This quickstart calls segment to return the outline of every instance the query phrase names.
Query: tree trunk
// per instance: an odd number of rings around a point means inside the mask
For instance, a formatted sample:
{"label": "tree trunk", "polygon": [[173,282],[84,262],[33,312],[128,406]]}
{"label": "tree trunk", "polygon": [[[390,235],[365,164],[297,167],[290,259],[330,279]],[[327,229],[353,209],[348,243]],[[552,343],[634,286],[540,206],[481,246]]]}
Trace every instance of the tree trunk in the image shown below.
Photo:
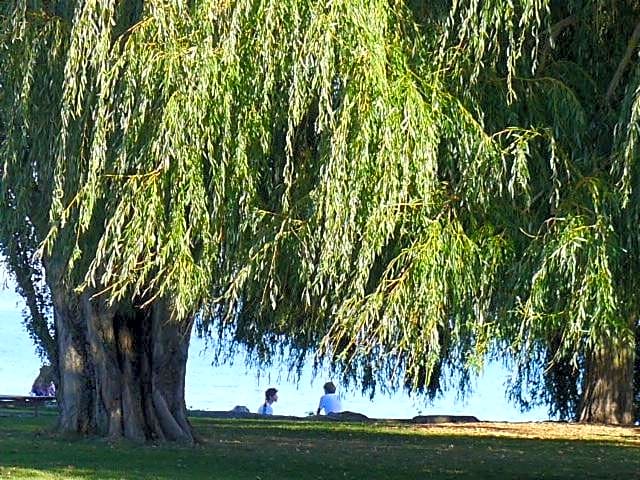
{"label": "tree trunk", "polygon": [[58,364],[59,382],[56,394],[59,406],[59,430],[66,432],[75,432],[83,434],[96,433],[96,428],[93,407],[95,403],[95,381],[92,362],[90,360],[86,346],[86,327],[80,314],[78,301],[75,296],[66,296],[60,291],[53,291],[53,301],[58,347]]}
{"label": "tree trunk", "polygon": [[192,429],[187,419],[184,394],[186,366],[192,321],[178,323],[173,320],[167,302],[158,300],[143,309],[108,308],[101,300],[91,299],[88,293],[79,296],[58,293],[54,297],[60,356],[59,360],[60,378],[58,397],[60,405],[59,427],[62,431],[105,436],[112,438],[126,438],[138,441],[154,440],[193,443]]}
{"label": "tree trunk", "polygon": [[598,349],[587,359],[583,384],[583,390],[579,414],[580,422],[631,425],[634,421],[633,390],[634,360],[635,350],[634,345],[627,345],[622,342]]}

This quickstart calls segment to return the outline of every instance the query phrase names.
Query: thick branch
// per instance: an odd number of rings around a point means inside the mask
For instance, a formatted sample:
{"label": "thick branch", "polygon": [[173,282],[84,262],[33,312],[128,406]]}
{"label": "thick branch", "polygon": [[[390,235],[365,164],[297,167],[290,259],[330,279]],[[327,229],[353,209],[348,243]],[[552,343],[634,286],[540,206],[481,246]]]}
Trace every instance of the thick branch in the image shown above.
{"label": "thick branch", "polygon": [[543,69],[547,59],[550,51],[554,46],[557,38],[564,29],[574,25],[578,22],[578,18],[575,14],[567,17],[559,21],[550,27],[549,31],[549,35],[541,53],[540,70]]}
{"label": "thick branch", "polygon": [[615,91],[627,66],[631,60],[633,53],[637,46],[640,39],[640,22],[638,22],[629,40],[625,54],[620,62],[616,71],[608,86],[605,99],[607,103],[611,103],[612,98]]}

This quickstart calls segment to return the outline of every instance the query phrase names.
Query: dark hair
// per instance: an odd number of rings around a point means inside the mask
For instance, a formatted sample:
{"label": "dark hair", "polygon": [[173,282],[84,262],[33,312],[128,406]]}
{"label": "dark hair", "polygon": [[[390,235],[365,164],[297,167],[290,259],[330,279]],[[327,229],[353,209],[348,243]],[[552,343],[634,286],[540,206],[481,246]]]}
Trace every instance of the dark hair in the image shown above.
{"label": "dark hair", "polygon": [[269,400],[272,397],[277,393],[277,389],[273,388],[268,388],[265,392],[265,400]]}
{"label": "dark hair", "polygon": [[334,386],[333,382],[326,382],[323,387],[325,392],[326,393],[331,394],[335,393],[336,389],[335,384]]}

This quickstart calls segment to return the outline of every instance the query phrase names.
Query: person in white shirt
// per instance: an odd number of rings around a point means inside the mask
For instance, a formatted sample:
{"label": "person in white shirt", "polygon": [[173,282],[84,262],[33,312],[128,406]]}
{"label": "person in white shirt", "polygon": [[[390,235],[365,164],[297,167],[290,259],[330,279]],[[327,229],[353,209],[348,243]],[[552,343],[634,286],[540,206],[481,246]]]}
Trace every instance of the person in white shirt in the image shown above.
{"label": "person in white shirt", "polygon": [[318,416],[323,409],[326,415],[336,413],[340,413],[342,409],[341,401],[336,393],[336,389],[335,385],[331,382],[326,382],[323,387],[325,394],[321,396],[319,404],[317,411]]}
{"label": "person in white shirt", "polygon": [[278,400],[277,389],[273,388],[268,388],[265,392],[265,401],[259,408],[257,413],[263,415],[273,415],[273,411],[272,404]]}

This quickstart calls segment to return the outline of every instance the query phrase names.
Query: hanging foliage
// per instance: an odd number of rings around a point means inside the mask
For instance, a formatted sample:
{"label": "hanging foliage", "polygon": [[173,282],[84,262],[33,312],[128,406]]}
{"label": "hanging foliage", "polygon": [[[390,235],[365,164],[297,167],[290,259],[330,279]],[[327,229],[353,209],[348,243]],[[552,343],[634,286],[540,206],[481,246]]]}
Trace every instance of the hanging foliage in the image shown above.
{"label": "hanging foliage", "polygon": [[[107,308],[151,308],[156,301],[170,299],[171,319],[192,321],[196,314],[201,328],[244,343],[260,362],[289,352],[298,365],[309,352],[330,361],[338,372],[371,390],[403,387],[435,394],[457,375],[463,384],[489,354],[511,359],[520,373],[512,393],[524,403],[543,399],[564,415],[577,416],[580,394],[527,397],[526,385],[543,385],[557,366],[571,371],[568,392],[585,392],[599,350],[633,350],[637,269],[637,77],[628,55],[637,47],[637,2],[552,2],[547,0],[424,2],[393,0],[240,0],[38,1],[16,0],[1,6],[0,105],[3,222],[0,241],[8,250],[12,233],[32,231],[29,248],[40,253],[50,284],[107,302]],[[627,408],[615,421],[629,421]]]}

